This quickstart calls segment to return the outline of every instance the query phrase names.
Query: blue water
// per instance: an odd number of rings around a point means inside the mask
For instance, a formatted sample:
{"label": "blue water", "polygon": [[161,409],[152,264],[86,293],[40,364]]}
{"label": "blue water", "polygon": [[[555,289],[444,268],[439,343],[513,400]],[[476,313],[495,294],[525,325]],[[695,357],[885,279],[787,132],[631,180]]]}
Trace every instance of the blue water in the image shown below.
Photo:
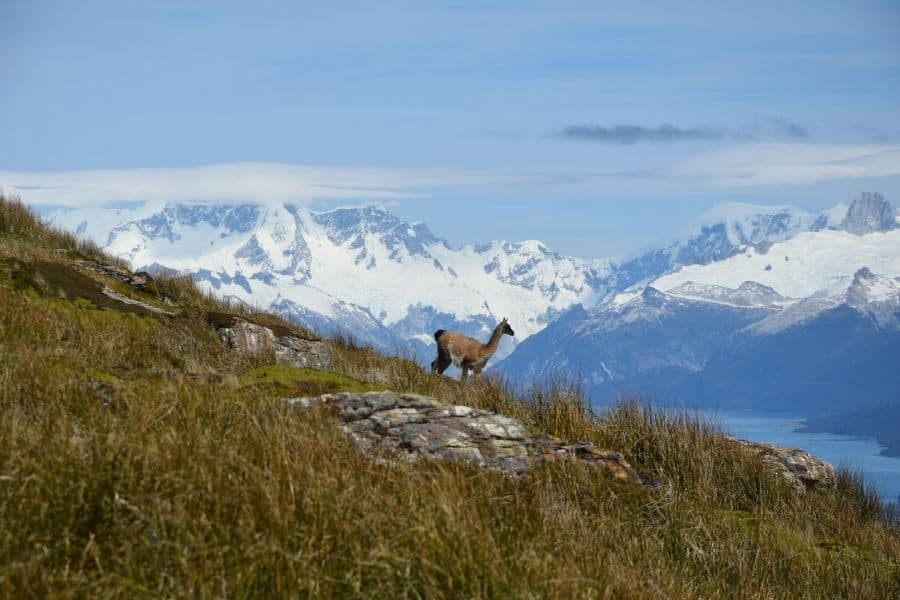
{"label": "blue water", "polygon": [[879,455],[883,448],[874,438],[821,433],[808,433],[796,431],[803,423],[803,418],[785,415],[761,414],[752,410],[738,411],[720,411],[697,411],[702,415],[724,426],[735,436],[749,440],[769,443],[782,446],[800,448],[837,466],[845,465],[862,472],[866,481],[876,486],[884,502],[900,502],[900,458],[888,457]]}

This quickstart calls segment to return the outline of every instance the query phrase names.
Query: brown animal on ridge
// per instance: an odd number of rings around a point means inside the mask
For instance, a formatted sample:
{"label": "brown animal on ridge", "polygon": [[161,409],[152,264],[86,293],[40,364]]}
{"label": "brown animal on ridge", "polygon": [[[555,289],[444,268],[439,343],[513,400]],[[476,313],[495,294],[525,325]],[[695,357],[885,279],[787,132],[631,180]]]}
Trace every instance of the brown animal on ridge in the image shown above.
{"label": "brown animal on ridge", "polygon": [[475,339],[465,336],[460,333],[441,330],[436,331],[434,335],[437,346],[437,358],[431,363],[432,373],[442,374],[452,363],[461,369],[461,381],[466,382],[470,368],[474,377],[478,376],[497,349],[502,335],[515,336],[505,317],[495,328],[488,342],[484,344]]}

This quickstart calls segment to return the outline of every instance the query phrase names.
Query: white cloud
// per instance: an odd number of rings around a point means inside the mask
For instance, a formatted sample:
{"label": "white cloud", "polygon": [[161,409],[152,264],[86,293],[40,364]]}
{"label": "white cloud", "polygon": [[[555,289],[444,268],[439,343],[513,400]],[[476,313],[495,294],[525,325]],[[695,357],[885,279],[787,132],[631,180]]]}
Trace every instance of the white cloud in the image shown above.
{"label": "white cloud", "polygon": [[695,178],[709,181],[717,185],[729,186],[800,185],[835,179],[876,177],[900,175],[900,145],[829,145],[774,143],[753,143],[733,146],[696,155],[664,171],[664,176],[676,178]]}
{"label": "white cloud", "polygon": [[83,207],[102,206],[122,202],[147,202],[158,203],[170,201],[228,202],[283,202],[306,203],[319,200],[349,199],[354,200],[384,200],[422,196],[427,189],[453,186],[537,183],[537,178],[486,174],[435,169],[394,169],[323,167],[274,163],[232,163],[193,167],[27,172],[21,171],[0,171],[0,187],[6,194],[15,193],[28,203]]}
{"label": "white cloud", "polygon": [[[0,171],[0,192],[19,195],[28,204],[73,207],[99,207],[122,203],[157,205],[172,201],[223,203],[253,202],[262,203],[309,203],[315,201],[341,200],[351,202],[376,200],[386,203],[426,196],[436,189],[452,187],[545,186],[571,193],[573,185],[589,192],[600,184],[605,192],[623,173],[598,173],[592,177],[562,173],[521,175],[447,169],[401,169],[354,167],[328,167],[255,162],[185,167],[51,171]],[[643,169],[625,177],[624,191],[635,191],[639,185],[667,185],[666,180],[694,181],[698,186],[742,187],[747,186],[801,185],[834,179],[879,177],[900,175],[900,145],[827,145],[792,143],[746,143],[718,149],[695,155],[664,169]]]}

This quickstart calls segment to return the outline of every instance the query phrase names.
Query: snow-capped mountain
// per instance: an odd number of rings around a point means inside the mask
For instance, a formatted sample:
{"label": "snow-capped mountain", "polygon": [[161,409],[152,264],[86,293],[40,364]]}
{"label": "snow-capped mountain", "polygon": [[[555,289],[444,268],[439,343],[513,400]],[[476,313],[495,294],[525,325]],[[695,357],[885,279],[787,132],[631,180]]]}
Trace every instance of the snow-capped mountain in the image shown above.
{"label": "snow-capped mountain", "polygon": [[682,286],[667,293],[648,286],[639,293],[622,295],[615,301],[587,310],[577,306],[539,333],[524,341],[497,369],[526,381],[565,375],[580,377],[597,403],[607,403],[622,393],[641,393],[661,402],[680,401],[696,406],[810,407],[827,399],[834,405],[853,406],[863,399],[875,401],[900,397],[900,310],[900,279],[876,275],[862,268],[842,288],[836,287],[801,300],[786,299],[771,288],[748,282],[735,289],[706,285],[694,287]]}
{"label": "snow-capped mountain", "polygon": [[746,332],[756,335],[774,335],[818,318],[823,314],[836,308],[844,306],[870,318],[878,328],[887,332],[900,330],[900,322],[896,319],[900,311],[900,278],[894,278],[877,275],[866,267],[862,267],[852,277],[843,279],[837,284],[788,305],[782,310],[748,327]]}
{"label": "snow-capped mountain", "polygon": [[281,313],[303,325],[327,334],[342,330],[383,349],[412,351],[424,362],[431,361],[432,332],[440,328],[460,330],[473,336],[483,336],[505,315],[516,324],[517,340],[504,339],[498,357],[508,354],[517,342],[533,334],[577,302],[589,306],[633,284],[672,270],[673,265],[705,263],[730,255],[749,240],[755,242],[778,236],[797,218],[788,208],[744,207],[754,224],[731,225],[730,235],[722,224],[699,228],[669,247],[614,265],[605,260],[587,261],[558,255],[539,241],[494,241],[458,249],[432,233],[424,223],[405,223],[381,207],[342,209],[319,213],[289,205],[222,206],[171,204],[155,211],[146,209],[70,210],[51,213],[48,220],[94,239],[112,252],[128,257],[136,268],[188,270],[201,284],[221,294]]}
{"label": "snow-capped mountain", "polygon": [[[839,215],[837,210],[823,216],[793,215],[781,241],[747,244],[724,259],[681,267],[587,309],[577,306],[539,333],[524,342],[496,368],[522,379],[539,379],[563,373],[581,377],[596,401],[605,402],[624,392],[640,392],[661,401],[679,400],[697,405],[807,407],[826,400],[837,406],[900,397],[900,272],[900,233],[893,208],[878,195],[861,195]],[[722,228],[748,240],[739,220],[730,220]]]}
{"label": "snow-capped mountain", "polygon": [[734,333],[778,310],[768,303],[746,306],[721,301],[723,296],[739,294],[738,290],[706,289],[714,294],[711,299],[667,294],[649,286],[636,293],[621,294],[613,301],[587,310],[578,305],[539,333],[521,343],[514,354],[499,364],[499,370],[524,381],[541,380],[558,376],[580,376],[596,400],[605,401],[622,392],[639,392],[655,396],[703,369],[712,357]]}
{"label": "snow-capped mountain", "polygon": [[701,376],[702,394],[708,402],[713,398],[725,398],[730,405],[796,409],[805,414],[831,413],[873,405],[897,403],[900,395],[900,285],[895,277],[879,276],[864,268],[847,281],[794,304],[740,331],[724,352],[717,354],[706,366]]}
{"label": "snow-capped mountain", "polygon": [[[316,213],[291,205],[220,206],[171,204],[154,213],[127,220],[105,231],[92,225],[93,221],[108,224],[110,217],[78,210],[50,214],[50,220],[94,237],[110,251],[128,258],[136,267],[188,271],[205,287],[250,304],[278,311],[301,324],[326,333],[342,330],[364,341],[386,349],[411,349],[430,362],[431,333],[439,328],[452,328],[483,337],[501,317],[509,316],[521,338],[540,330],[554,315],[578,302],[591,303],[598,283],[609,271],[605,261],[587,261],[561,256],[537,241],[499,242],[455,248],[433,234],[424,223],[406,223],[380,207],[348,208]],[[499,356],[510,351],[513,345],[505,340]]]}
{"label": "snow-capped mountain", "polygon": [[829,223],[829,217],[822,215],[814,215],[791,206],[764,206],[747,204],[728,203],[717,206],[695,220],[675,241],[611,264],[611,273],[604,282],[602,300],[610,300],[618,293],[632,287],[644,285],[663,274],[670,273],[689,265],[704,265],[724,260],[750,248],[764,250],[772,243],[790,238],[802,232],[811,230],[818,221]]}
{"label": "snow-capped mountain", "polygon": [[896,210],[885,200],[881,194],[863,192],[856,198],[837,228],[858,235],[863,235],[868,233],[898,229]]}
{"label": "snow-capped mountain", "polygon": [[734,289],[745,281],[753,281],[772,288],[788,297],[801,298],[837,284],[863,267],[868,267],[874,272],[885,274],[900,273],[900,229],[859,236],[839,230],[824,230],[816,232],[803,232],[790,239],[760,249],[750,245],[727,259],[703,265],[688,265],[653,279],[651,285],[663,291],[669,291],[686,283],[718,285]]}
{"label": "snow-capped mountain", "polygon": [[745,309],[776,310],[837,283],[865,265],[877,273],[900,273],[896,214],[879,194],[862,194],[850,206],[842,205],[818,215],[787,206],[721,205],[700,218],[675,241],[623,260],[584,260],[558,255],[539,241],[495,241],[458,248],[432,233],[425,224],[404,222],[381,207],[345,208],[316,213],[295,205],[250,204],[235,206],[171,204],[156,210],[150,207],[56,211],[45,216],[49,221],[92,238],[112,252],[128,257],[136,268],[188,271],[206,288],[258,307],[274,310],[307,327],[328,334],[340,330],[377,347],[414,353],[422,363],[430,362],[433,348],[432,332],[439,328],[459,330],[474,336],[485,336],[499,318],[508,316],[518,332],[515,341],[505,337],[496,358],[508,356],[516,346],[577,305],[600,311],[625,305],[648,285],[677,302],[702,299]]}
{"label": "snow-capped mountain", "polygon": [[[879,193],[861,193],[849,205],[842,203],[819,214],[812,214],[792,206],[764,206],[735,203],[720,204],[695,220],[676,241],[611,265],[610,274],[605,281],[603,300],[611,300],[614,295],[631,287],[645,285],[663,275],[678,272],[683,275],[677,284],[689,281],[695,271],[703,271],[703,265],[719,263],[739,254],[766,256],[771,244],[789,240],[801,235],[822,232],[849,232],[853,237],[835,235],[828,239],[809,234],[803,239],[819,241],[824,247],[843,239],[843,247],[836,253],[853,254],[860,242],[859,236],[864,233],[893,231],[898,228],[896,211]],[[736,285],[746,280],[763,281],[754,275],[732,283]],[[896,246],[890,246],[892,241],[887,244],[888,250],[896,256]],[[729,271],[736,262],[721,267],[720,271]],[[856,269],[840,268],[839,272],[844,275]],[[824,270],[829,271],[829,264],[819,261]],[[693,272],[682,269],[695,264]],[[799,248],[795,256],[803,254],[804,248]],[[813,255],[809,261],[817,262]]]}

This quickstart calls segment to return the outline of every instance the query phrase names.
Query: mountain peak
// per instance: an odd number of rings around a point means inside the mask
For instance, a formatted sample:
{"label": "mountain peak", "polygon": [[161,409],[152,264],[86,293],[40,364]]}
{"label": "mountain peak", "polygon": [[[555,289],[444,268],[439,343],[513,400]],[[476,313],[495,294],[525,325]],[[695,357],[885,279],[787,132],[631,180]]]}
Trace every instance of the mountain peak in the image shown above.
{"label": "mountain peak", "polygon": [[438,241],[423,221],[409,223],[399,218],[382,205],[378,204],[360,207],[340,208],[314,214],[315,220],[321,224],[346,233],[352,233],[363,229],[371,233],[385,232],[395,228],[401,229],[413,237],[425,238],[434,241]]}
{"label": "mountain peak", "polygon": [[880,194],[876,192],[863,192],[856,196],[850,206],[844,219],[838,228],[856,235],[862,235],[874,232],[889,231],[898,227],[895,210],[891,204]]}
{"label": "mountain peak", "polygon": [[322,225],[334,230],[350,234],[362,228],[371,231],[385,231],[400,224],[400,220],[383,207],[374,205],[362,207],[339,208],[324,212],[314,214],[315,220]]}
{"label": "mountain peak", "polygon": [[864,266],[858,270],[854,274],[854,283],[865,281],[871,281],[876,278],[875,274],[867,267]]}
{"label": "mountain peak", "polygon": [[847,297],[849,302],[854,305],[863,305],[873,302],[882,302],[894,299],[900,300],[900,287],[896,279],[876,274],[867,267],[862,267],[854,274],[852,282],[847,290]]}
{"label": "mountain peak", "polygon": [[801,232],[809,230],[816,217],[798,208],[787,205],[759,205],[733,202],[718,204],[695,220],[677,245],[677,259],[680,264],[706,263],[728,257],[741,248],[751,245],[763,245],[791,238]]}

